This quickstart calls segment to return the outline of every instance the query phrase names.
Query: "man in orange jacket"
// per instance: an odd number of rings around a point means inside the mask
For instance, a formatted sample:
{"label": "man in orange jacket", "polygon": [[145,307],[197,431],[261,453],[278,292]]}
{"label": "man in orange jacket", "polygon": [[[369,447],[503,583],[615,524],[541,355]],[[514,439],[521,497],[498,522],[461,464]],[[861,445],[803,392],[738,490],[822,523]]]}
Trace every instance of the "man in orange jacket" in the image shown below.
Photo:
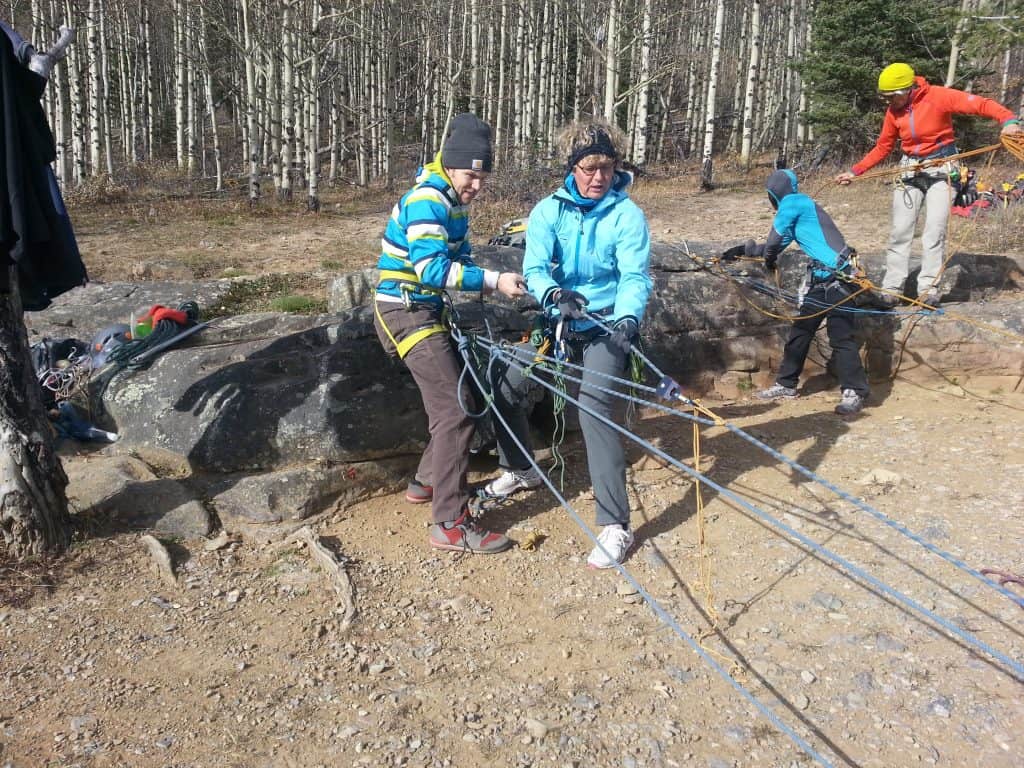
{"label": "man in orange jacket", "polygon": [[990,118],[1001,123],[1003,135],[1021,133],[1019,121],[1009,109],[990,99],[958,90],[930,84],[905,63],[892,63],[879,74],[878,91],[888,104],[881,131],[875,145],[851,170],[835,176],[835,182],[846,184],[886,158],[899,139],[903,156],[899,163],[906,171],[896,182],[892,206],[893,218],[882,288],[893,293],[883,293],[882,300],[892,306],[898,302],[894,294],[902,294],[909,271],[910,254],[916,220],[922,207],[926,209],[921,270],[917,282],[917,294],[925,304],[936,307],[941,298],[937,282],[944,260],[945,238],[952,197],[948,179],[951,163],[938,164],[922,169],[915,167],[923,161],[951,156],[957,153],[952,123],[952,114],[972,114]]}

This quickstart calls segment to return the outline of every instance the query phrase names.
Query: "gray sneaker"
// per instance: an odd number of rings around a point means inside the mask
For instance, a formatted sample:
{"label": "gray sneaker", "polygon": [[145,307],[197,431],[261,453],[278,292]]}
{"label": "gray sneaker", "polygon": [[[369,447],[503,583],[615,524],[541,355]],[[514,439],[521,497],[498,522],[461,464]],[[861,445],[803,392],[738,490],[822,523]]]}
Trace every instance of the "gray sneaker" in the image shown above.
{"label": "gray sneaker", "polygon": [[771,387],[760,391],[755,394],[756,398],[763,400],[796,399],[800,396],[796,388],[783,386],[777,383]]}
{"label": "gray sneaker", "polygon": [[533,468],[519,471],[506,470],[497,478],[484,486],[480,495],[486,498],[505,498],[521,490],[527,490],[539,487],[543,482],[539,473]]}
{"label": "gray sneaker", "polygon": [[476,554],[497,554],[512,547],[512,541],[503,535],[482,529],[471,518],[468,511],[464,511],[461,517],[451,523],[436,523],[430,527],[429,545],[437,549]]}
{"label": "gray sneaker", "polygon": [[851,416],[857,414],[863,409],[864,403],[864,398],[860,396],[857,392],[851,389],[843,389],[841,402],[835,407],[835,413],[842,416]]}

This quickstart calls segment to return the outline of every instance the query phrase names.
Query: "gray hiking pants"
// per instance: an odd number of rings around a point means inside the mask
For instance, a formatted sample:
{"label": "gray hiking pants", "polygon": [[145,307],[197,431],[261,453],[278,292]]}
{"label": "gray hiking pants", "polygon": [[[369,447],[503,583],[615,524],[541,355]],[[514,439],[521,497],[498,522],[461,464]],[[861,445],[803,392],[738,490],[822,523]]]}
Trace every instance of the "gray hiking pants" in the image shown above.
{"label": "gray hiking pants", "polygon": [[925,209],[925,223],[922,235],[922,252],[921,269],[917,282],[917,292],[919,296],[924,295],[935,285],[944,260],[947,225],[951,206],[951,192],[947,177],[944,173],[931,183],[926,192],[916,186],[897,184],[894,190],[892,205],[892,227],[886,254],[886,265],[882,288],[903,293],[905,289],[905,282],[910,270],[911,248],[916,222],[922,207]]}
{"label": "gray hiking pants", "polygon": [[[585,372],[570,370],[568,374],[582,378],[583,382],[579,394],[579,419],[587,455],[588,468],[595,499],[597,525],[602,526],[617,523],[629,527],[630,514],[626,485],[625,454],[619,433],[590,412],[603,416],[615,422],[624,410],[621,399],[607,393],[593,390],[593,384],[610,390],[618,387],[598,373],[622,378],[626,367],[626,354],[610,343],[607,334],[588,339],[568,343],[570,362],[585,367]],[[503,413],[514,414],[526,391],[540,384],[522,379],[522,364],[518,362],[510,366],[496,364],[492,378],[496,403]],[[503,447],[500,436],[504,430],[496,424],[499,435],[499,452],[504,466],[514,469],[530,465],[522,454],[508,445]],[[522,435],[526,434],[524,413],[521,422],[513,421]]]}

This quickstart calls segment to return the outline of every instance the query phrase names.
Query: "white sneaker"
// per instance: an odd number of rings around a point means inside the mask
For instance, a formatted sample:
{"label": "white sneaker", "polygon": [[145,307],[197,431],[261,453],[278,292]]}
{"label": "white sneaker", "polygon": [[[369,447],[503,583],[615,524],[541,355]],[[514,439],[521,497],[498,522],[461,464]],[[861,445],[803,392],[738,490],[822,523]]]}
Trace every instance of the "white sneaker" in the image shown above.
{"label": "white sneaker", "polygon": [[632,532],[618,524],[604,525],[597,538],[598,544],[591,552],[587,560],[588,567],[596,569],[609,569],[622,562],[634,542],[634,536]]}
{"label": "white sneaker", "polygon": [[543,482],[540,474],[533,468],[520,471],[505,470],[499,477],[485,485],[483,489],[483,495],[488,498],[505,498],[521,490],[533,489],[539,487]]}
{"label": "white sneaker", "polygon": [[841,401],[835,408],[835,413],[844,416],[851,416],[858,413],[863,409],[864,403],[864,398],[859,395],[855,390],[849,389],[843,389]]}

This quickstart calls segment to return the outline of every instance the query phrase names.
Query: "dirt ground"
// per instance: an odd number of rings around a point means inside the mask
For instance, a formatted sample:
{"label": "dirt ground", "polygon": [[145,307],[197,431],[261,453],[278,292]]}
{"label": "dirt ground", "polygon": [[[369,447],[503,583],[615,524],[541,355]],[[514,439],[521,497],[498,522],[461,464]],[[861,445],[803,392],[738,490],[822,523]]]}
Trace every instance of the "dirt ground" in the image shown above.
{"label": "dirt ground", "polygon": [[[5,569],[0,611],[0,766],[555,766],[637,768],[644,766],[808,766],[816,763],[693,650],[695,643],[820,756],[820,764],[885,768],[914,765],[1007,767],[1024,765],[1024,627],[1022,606],[722,427],[701,428],[700,465],[725,492],[704,487],[702,517],[691,477],[631,450],[630,484],[638,543],[625,565],[652,605],[621,574],[586,569],[590,538],[548,491],[532,492],[488,512],[484,522],[520,541],[536,532],[540,545],[489,558],[436,553],[426,546],[428,512],[393,494],[319,517],[315,529],[344,561],[355,585],[358,618],[348,631],[339,630],[338,595],[305,550],[295,545],[237,542],[216,550],[199,541],[174,542],[180,585],[165,587],[151,570],[138,533],[91,528],[59,564]],[[869,408],[855,421],[836,418],[834,384],[821,376],[808,382],[803,398],[771,407],[749,400],[707,403],[719,414],[969,567],[1023,571],[1024,393],[995,387],[965,390],[953,383],[876,382]],[[340,201],[320,217],[278,211],[254,216],[232,202],[198,216],[192,204],[161,202],[71,209],[93,277],[131,274],[140,258],[199,274],[315,271],[326,274],[371,264],[384,215],[394,200]],[[703,196],[660,182],[637,190],[656,238],[714,240],[764,237],[771,213],[759,190],[740,184]],[[879,187],[863,194],[829,192],[828,206],[849,238],[864,250],[883,247],[888,225],[888,195]],[[691,422],[662,412],[644,411],[635,431],[692,467],[695,461]],[[575,435],[566,442],[565,496],[580,520],[594,525],[583,450]],[[493,459],[477,458],[472,479],[479,482],[497,471]]]}

